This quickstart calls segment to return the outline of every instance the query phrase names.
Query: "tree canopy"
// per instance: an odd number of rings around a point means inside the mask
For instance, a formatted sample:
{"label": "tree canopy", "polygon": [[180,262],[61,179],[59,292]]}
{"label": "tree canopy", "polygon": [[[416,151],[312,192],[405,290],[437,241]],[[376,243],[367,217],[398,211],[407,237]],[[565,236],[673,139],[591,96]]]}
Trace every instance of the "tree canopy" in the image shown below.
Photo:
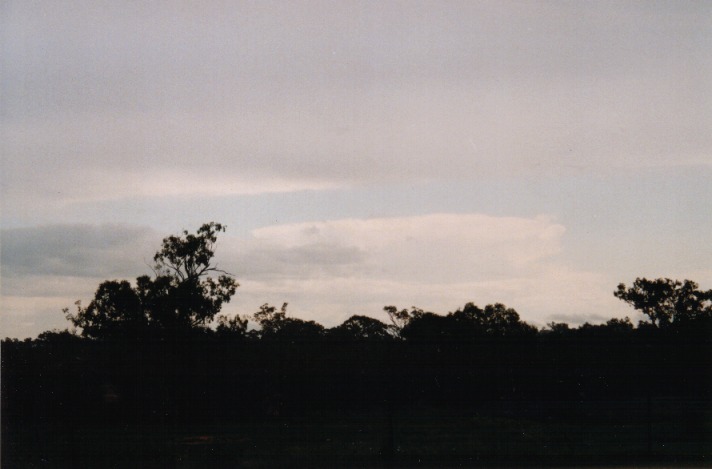
{"label": "tree canopy", "polygon": [[629,304],[647,316],[652,324],[658,327],[668,327],[674,324],[678,324],[712,316],[712,290],[700,291],[698,283],[688,280],[681,281],[664,278],[652,280],[644,278],[637,278],[630,289],[623,283],[619,284],[613,295]]}
{"label": "tree canopy", "polygon": [[[287,317],[285,302],[280,309],[265,303],[253,316],[217,316],[225,303],[229,302],[239,285],[233,275],[219,268],[214,260],[218,235],[227,229],[223,224],[211,222],[202,225],[195,233],[184,232],[163,238],[160,249],[153,255],[152,275],[139,276],[133,284],[126,280],[108,280],[100,284],[86,308],[77,300],[75,312],[64,309],[65,316],[84,337],[95,339],[165,338],[195,332],[206,332],[217,318],[215,331],[221,336],[289,340],[316,339],[326,337],[350,340],[432,339],[437,337],[457,340],[475,337],[491,337],[514,338],[537,334],[537,328],[523,321],[515,310],[500,303],[491,304],[481,308],[470,302],[462,308],[443,316],[428,312],[414,306],[409,309],[399,309],[395,306],[383,307],[391,323],[387,325],[373,318],[355,315],[340,325],[328,330],[316,322]],[[641,322],[640,326],[663,328],[712,318],[712,290],[700,290],[698,284],[689,280],[680,281],[663,278],[652,280],[638,277],[630,288],[620,283],[613,294],[644,314],[650,322]],[[633,327],[627,317],[624,321],[613,319],[599,329],[626,331]],[[551,323],[549,332],[564,334],[569,330],[568,325]],[[252,319],[260,329],[249,330],[248,319]],[[593,331],[594,327],[587,323],[583,329]]]}
{"label": "tree canopy", "polygon": [[340,339],[348,340],[375,341],[380,341],[389,340],[393,338],[392,330],[384,323],[377,319],[361,315],[353,315],[340,325],[330,330],[331,336]]}
{"label": "tree canopy", "polygon": [[[225,232],[226,226],[212,221],[201,226],[194,235],[185,230],[181,235],[164,238],[161,249],[154,256],[153,277],[145,275],[137,278],[134,287],[126,280],[112,280],[103,282],[98,288],[92,300],[86,308],[77,301],[75,314],[64,310],[70,322],[81,331],[82,335],[92,338],[139,338],[149,335],[169,336],[207,327],[225,303],[229,302],[239,285],[231,274],[218,268],[213,262],[218,232]],[[230,326],[227,322],[226,327],[238,327],[237,323]],[[212,277],[212,273],[218,273],[217,279]]]}

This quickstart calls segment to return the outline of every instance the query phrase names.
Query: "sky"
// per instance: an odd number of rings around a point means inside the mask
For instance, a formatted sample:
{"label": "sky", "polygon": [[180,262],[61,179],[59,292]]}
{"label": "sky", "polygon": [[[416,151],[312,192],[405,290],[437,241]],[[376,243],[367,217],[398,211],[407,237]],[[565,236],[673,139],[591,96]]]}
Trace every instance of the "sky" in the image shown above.
{"label": "sky", "polygon": [[712,2],[682,1],[209,1],[203,2],[7,1],[0,4],[0,286],[1,335],[22,338],[69,326],[61,311],[80,299],[86,306],[101,281],[150,275],[150,261],[164,237],[214,220],[228,226],[217,242],[216,262],[242,284],[224,313],[252,314],[264,303],[289,303],[288,314],[334,327],[355,313],[384,319],[383,306],[417,307],[443,314],[473,302],[479,306],[502,301],[531,324],[601,322],[613,317],[638,316],[612,294],[619,282],[630,284],[638,277],[690,279],[712,289]]}

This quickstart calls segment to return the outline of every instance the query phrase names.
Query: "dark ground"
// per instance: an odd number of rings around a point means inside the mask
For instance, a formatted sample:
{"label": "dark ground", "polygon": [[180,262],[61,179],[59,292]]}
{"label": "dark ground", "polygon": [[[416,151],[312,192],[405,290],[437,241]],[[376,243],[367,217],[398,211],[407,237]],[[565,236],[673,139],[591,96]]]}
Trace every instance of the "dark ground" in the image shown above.
{"label": "dark ground", "polygon": [[712,446],[709,402],[686,402],[657,400],[649,405],[645,402],[550,402],[540,406],[523,403],[498,402],[484,405],[481,411],[450,408],[397,409],[393,412],[365,411],[349,413],[313,412],[287,417],[277,416],[212,425],[160,424],[101,424],[68,426],[25,427],[5,438],[3,467],[315,467],[413,467],[538,466],[685,465],[698,466],[709,465]]}
{"label": "dark ground", "polygon": [[644,336],[636,332],[617,339],[533,337],[513,340],[487,339],[465,342],[277,342],[222,341],[212,338],[177,344],[151,343],[105,343],[65,337],[24,342],[2,341],[2,468],[84,467],[513,467],[570,466],[609,467],[712,467],[712,399],[709,391],[712,357],[709,340]]}

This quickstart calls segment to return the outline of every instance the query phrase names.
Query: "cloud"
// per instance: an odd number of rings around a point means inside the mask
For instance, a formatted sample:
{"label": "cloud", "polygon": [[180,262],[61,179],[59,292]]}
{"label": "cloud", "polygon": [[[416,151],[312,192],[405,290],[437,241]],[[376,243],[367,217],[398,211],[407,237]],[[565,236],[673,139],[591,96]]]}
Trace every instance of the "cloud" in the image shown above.
{"label": "cloud", "polygon": [[[416,305],[438,313],[448,313],[470,301],[482,305],[501,301],[518,310],[524,319],[543,325],[555,314],[577,314],[593,318],[621,311],[611,293],[616,282],[600,274],[578,270],[561,261],[565,227],[550,217],[501,217],[479,214],[440,214],[404,217],[332,220],[268,226],[254,230],[249,237],[221,236],[215,257],[219,267],[235,274],[242,286],[224,312],[253,313],[260,304],[289,302],[291,314],[335,326],[353,313],[381,317],[383,305],[395,304],[402,307]],[[148,272],[141,252],[154,252],[160,235],[145,228],[116,225],[61,225],[3,231],[2,267],[4,308],[9,308],[17,326],[22,316],[32,317],[37,329],[56,320],[56,313],[49,313],[48,302],[58,311],[79,299],[87,303],[101,281],[116,278],[132,279]],[[33,313],[32,304],[42,308]]]}
{"label": "cloud", "polygon": [[291,303],[294,314],[334,325],[352,314],[382,315],[382,306],[393,303],[403,307],[415,305],[440,313],[451,311],[471,300],[479,304],[503,302],[518,309],[524,318],[541,325],[549,321],[551,315],[575,313],[595,319],[602,314],[616,316],[621,310],[611,293],[614,281],[601,274],[576,270],[560,260],[565,227],[545,215],[533,218],[501,217],[478,214],[431,214],[422,216],[366,219],[350,219],[271,226],[252,231],[252,239],[236,242],[224,256],[234,260],[242,286],[233,306],[235,311],[250,312],[254,305],[267,301],[278,304],[285,301]]}
{"label": "cloud", "polygon": [[712,37],[705,21],[710,8],[702,3],[671,7],[606,3],[573,6],[561,3],[503,4],[498,2],[328,5],[320,2],[247,4],[210,3],[198,11],[189,4],[120,6],[90,2],[71,9],[46,3],[41,9],[17,2],[3,14],[4,48],[3,61],[3,197],[10,208],[34,202],[55,203],[152,195],[239,194],[337,188],[361,184],[463,179],[476,181],[486,177],[574,171],[603,171],[620,166],[710,164],[712,109],[707,86],[712,76]]}
{"label": "cloud", "polygon": [[564,314],[556,314],[551,316],[552,322],[562,323],[566,323],[570,325],[581,325],[587,322],[591,323],[592,322],[602,323],[612,318],[601,315],[591,315],[591,316],[572,314],[568,315]]}
{"label": "cloud", "polygon": [[[243,229],[264,225],[249,238],[226,238],[219,255],[223,267],[237,274],[243,285],[235,301],[238,309],[285,300],[317,319],[348,309],[364,314],[388,303],[414,303],[443,312],[465,301],[506,301],[529,317],[615,312],[609,289],[636,269],[670,272],[704,268],[700,236],[709,190],[700,175],[712,168],[712,94],[712,40],[709,3],[539,2],[260,2],[156,2],[127,5],[111,2],[41,3],[9,1],[0,16],[2,84],[0,113],[2,225],[26,230],[3,233],[3,295],[28,302],[46,286],[49,297],[62,290],[91,293],[99,280],[140,275],[162,235],[122,228],[115,240],[107,227],[27,227],[52,221],[106,220],[173,227],[189,218],[250,219]],[[374,215],[419,214],[442,211],[502,213],[520,217],[448,214],[383,219],[346,219]],[[299,225],[263,226],[276,220],[321,220]],[[233,196],[300,192],[278,196],[238,197]],[[553,213],[557,218],[533,218],[535,213]],[[638,177],[652,166],[657,177]],[[456,187],[478,188],[458,195]]]}
{"label": "cloud", "polygon": [[[353,253],[347,258],[354,263],[360,261],[355,267],[365,275],[423,282],[433,282],[478,279],[527,270],[539,259],[549,257],[559,251],[560,238],[565,228],[544,217],[530,219],[461,214],[432,214],[420,216],[371,219],[351,219],[312,223],[304,223],[267,227],[253,231],[255,242],[291,256],[306,250],[318,250],[320,255],[311,259],[323,263],[343,263],[344,252]],[[299,266],[312,264],[308,261]]]}
{"label": "cloud", "polygon": [[0,251],[0,265],[4,280],[27,276],[44,276],[58,278],[71,277],[130,276],[146,270],[146,264],[151,262],[149,246],[158,246],[157,235],[149,229],[122,225],[105,225],[97,226],[85,224],[83,225],[54,225],[3,230]]}
{"label": "cloud", "polygon": [[131,278],[149,273],[153,253],[159,245],[161,236],[149,228],[118,224],[91,225],[87,224],[58,224],[2,230],[0,248],[0,304],[2,329],[7,336],[21,338],[35,336],[42,331],[70,326],[62,313],[62,308],[71,307],[78,299],[87,305],[98,285],[105,280]]}

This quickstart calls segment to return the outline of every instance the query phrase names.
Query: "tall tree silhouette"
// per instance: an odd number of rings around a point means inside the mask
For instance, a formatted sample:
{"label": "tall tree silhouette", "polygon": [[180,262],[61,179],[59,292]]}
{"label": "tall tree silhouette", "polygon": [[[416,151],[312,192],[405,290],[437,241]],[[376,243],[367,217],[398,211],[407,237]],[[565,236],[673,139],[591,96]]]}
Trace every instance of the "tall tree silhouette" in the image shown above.
{"label": "tall tree silhouette", "polygon": [[[181,235],[164,238],[161,249],[154,256],[154,277],[144,276],[137,277],[135,287],[127,281],[110,280],[102,283],[97,290],[93,299],[86,308],[77,302],[76,313],[70,314],[66,308],[65,313],[74,326],[81,329],[82,335],[93,338],[130,337],[139,338],[147,334],[175,334],[205,327],[231,298],[239,285],[231,274],[218,268],[213,262],[218,232],[225,232],[225,226],[219,223],[211,222],[201,226],[194,235],[185,230]],[[211,277],[213,273],[220,274],[215,278]]]}

